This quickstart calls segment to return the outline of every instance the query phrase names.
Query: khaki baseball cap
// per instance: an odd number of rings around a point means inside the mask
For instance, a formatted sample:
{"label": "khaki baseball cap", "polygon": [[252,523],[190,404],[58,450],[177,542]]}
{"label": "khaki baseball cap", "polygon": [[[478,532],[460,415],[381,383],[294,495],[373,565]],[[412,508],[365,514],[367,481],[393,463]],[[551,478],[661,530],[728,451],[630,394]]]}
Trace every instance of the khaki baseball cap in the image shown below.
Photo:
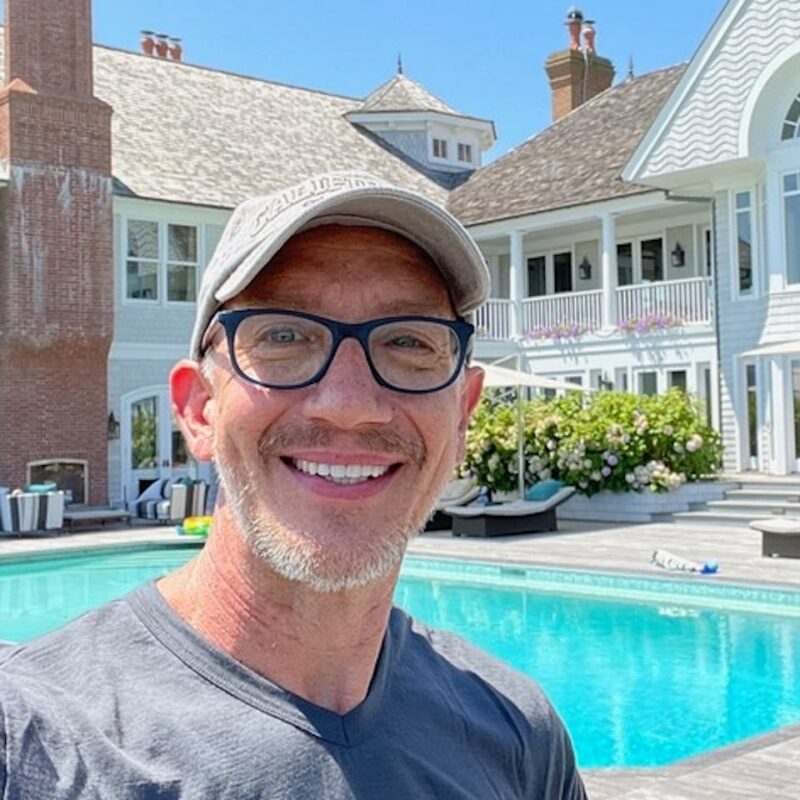
{"label": "khaki baseball cap", "polygon": [[428,254],[440,271],[457,314],[463,317],[482,304],[489,295],[490,277],[483,256],[472,238],[455,218],[440,206],[418,194],[389,184],[366,173],[338,172],[317,176],[269,195],[248,200],[234,210],[211,260],[202,275],[192,336],[190,356],[197,361],[201,358],[205,333],[218,309],[248,286],[289,239],[303,229],[325,223],[376,226],[397,232],[415,243]]}

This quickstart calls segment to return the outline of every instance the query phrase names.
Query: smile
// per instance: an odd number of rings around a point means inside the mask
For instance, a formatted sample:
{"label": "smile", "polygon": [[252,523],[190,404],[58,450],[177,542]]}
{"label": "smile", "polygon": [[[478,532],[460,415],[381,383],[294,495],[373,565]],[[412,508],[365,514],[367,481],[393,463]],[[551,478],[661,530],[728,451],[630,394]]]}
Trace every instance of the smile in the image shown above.
{"label": "smile", "polygon": [[343,485],[361,483],[381,477],[389,470],[389,466],[381,465],[355,464],[330,464],[297,459],[292,459],[291,464],[299,471],[309,475],[323,478],[332,483]]}

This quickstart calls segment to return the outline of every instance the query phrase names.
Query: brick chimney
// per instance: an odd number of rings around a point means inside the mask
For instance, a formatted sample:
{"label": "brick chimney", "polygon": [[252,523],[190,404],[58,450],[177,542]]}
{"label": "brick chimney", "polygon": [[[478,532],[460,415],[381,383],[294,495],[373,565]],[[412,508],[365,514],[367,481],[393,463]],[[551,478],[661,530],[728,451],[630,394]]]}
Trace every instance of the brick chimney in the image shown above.
{"label": "brick chimney", "polygon": [[89,503],[107,503],[107,362],[113,331],[111,108],[93,96],[91,0],[5,0],[6,85],[0,89],[0,159],[8,169],[8,185],[0,190],[2,221],[0,225],[0,485],[15,487],[26,482],[26,464],[37,459],[87,459],[89,466]]}
{"label": "brick chimney", "polygon": [[585,102],[611,86],[614,76],[614,67],[608,59],[597,56],[595,52],[595,31],[593,22],[585,20],[581,11],[574,7],[568,11],[566,23],[569,33],[569,49],[552,54],[547,60],[545,66],[552,92],[552,107],[553,121],[557,121]]}

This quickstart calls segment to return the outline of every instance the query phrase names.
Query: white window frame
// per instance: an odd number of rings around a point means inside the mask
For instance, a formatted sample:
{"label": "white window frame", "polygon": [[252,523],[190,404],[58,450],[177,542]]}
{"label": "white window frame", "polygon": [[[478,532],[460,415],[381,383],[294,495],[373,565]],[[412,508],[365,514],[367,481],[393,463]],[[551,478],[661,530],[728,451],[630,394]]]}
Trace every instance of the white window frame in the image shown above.
{"label": "white window frame", "polygon": [[[195,303],[205,260],[205,241],[206,237],[205,224],[197,221],[180,218],[163,217],[145,213],[130,212],[120,215],[119,258],[121,273],[121,302],[123,306],[140,308],[144,306],[155,308],[159,307],[172,308],[176,307],[185,308]],[[128,221],[140,221],[158,224],[158,259],[136,259],[128,256]],[[127,264],[129,260],[143,261],[151,263],[155,260],[157,275],[157,295],[155,299],[134,298],[128,296],[127,281]],[[187,262],[171,261],[168,257],[168,234],[170,225],[193,227],[196,231],[196,262]],[[168,264],[179,266],[195,266],[195,298],[190,300],[168,300]]]}
{"label": "white window frame", "polygon": [[[474,146],[472,142],[467,142],[459,139],[456,146],[456,157],[458,162],[464,164],[474,164]],[[467,157],[462,159],[462,151]]]}
{"label": "white window frame", "polygon": [[[452,141],[447,137],[442,135],[432,134],[430,140],[431,144],[430,149],[430,156],[431,160],[450,164],[451,160],[448,154],[452,151]],[[436,154],[437,142],[444,143],[445,155],[443,156]]]}
{"label": "white window frame", "polygon": [[[735,188],[731,190],[729,207],[730,217],[731,288],[732,301],[744,301],[759,298],[760,282],[759,277],[761,260],[760,241],[760,225],[761,219],[759,193],[757,185],[750,185]],[[750,216],[751,236],[751,288],[744,293],[740,289],[738,230],[738,214],[742,212],[737,207],[737,196],[746,192],[750,194],[750,200],[747,210]]]}
{"label": "white window frame", "polygon": [[[796,291],[800,290],[800,280],[790,283],[789,280],[789,255],[787,245],[787,222],[785,206],[785,200],[787,196],[796,196],[800,195],[800,168],[783,171],[779,173],[780,209],[781,231],[781,246],[784,286],[791,291]],[[784,178],[789,175],[797,175],[797,189],[793,191],[786,191],[784,188]]]}

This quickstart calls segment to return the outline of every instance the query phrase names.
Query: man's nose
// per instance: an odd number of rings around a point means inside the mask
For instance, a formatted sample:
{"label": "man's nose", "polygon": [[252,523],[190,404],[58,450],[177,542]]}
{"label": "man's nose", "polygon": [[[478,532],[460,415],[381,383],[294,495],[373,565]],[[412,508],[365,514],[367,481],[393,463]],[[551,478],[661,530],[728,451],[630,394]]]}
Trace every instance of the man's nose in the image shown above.
{"label": "man's nose", "polygon": [[306,412],[313,417],[325,420],[332,424],[342,428],[356,427],[363,424],[387,424],[392,418],[391,391],[379,385],[372,374],[364,351],[357,340],[349,338],[342,341],[324,377],[310,388],[305,403]]}

